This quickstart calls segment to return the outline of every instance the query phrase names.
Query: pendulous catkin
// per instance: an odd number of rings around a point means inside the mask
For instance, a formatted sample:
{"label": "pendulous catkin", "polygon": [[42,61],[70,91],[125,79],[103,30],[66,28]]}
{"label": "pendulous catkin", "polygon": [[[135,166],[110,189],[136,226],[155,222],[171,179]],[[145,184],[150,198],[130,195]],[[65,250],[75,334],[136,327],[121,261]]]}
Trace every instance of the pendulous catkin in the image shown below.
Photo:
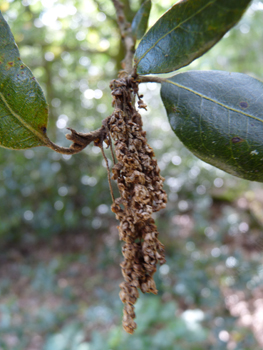
{"label": "pendulous catkin", "polygon": [[[134,305],[139,296],[138,288],[144,293],[158,293],[153,278],[158,263],[162,264],[165,262],[164,247],[158,239],[158,232],[152,214],[166,207],[167,196],[163,188],[164,177],[160,176],[160,171],[152,149],[147,143],[146,134],[143,130],[141,117],[134,105],[135,98],[138,93],[138,83],[132,78],[122,78],[112,81],[110,86],[112,90],[114,111],[106,124],[114,142],[117,161],[112,170],[112,178],[117,181],[120,197],[113,202],[112,209],[120,223],[118,227],[120,239],[125,242],[122,251],[124,260],[121,265],[124,281],[120,285],[120,298],[124,304],[123,325],[125,331],[132,334],[136,327]],[[138,107],[146,109],[146,106],[139,95]]]}

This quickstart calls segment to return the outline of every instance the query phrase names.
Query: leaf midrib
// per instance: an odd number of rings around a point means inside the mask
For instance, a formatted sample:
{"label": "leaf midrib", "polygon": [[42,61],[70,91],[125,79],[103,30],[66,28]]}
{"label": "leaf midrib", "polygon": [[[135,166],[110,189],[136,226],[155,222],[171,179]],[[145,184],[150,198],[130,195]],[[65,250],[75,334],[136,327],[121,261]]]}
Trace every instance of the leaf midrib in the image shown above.
{"label": "leaf midrib", "polygon": [[1,92],[0,93],[0,97],[4,103],[5,105],[13,116],[27,129],[40,139],[44,144],[47,144],[47,138],[36,130],[29,124],[24,121],[20,115],[19,115],[14,111],[13,110]]}
{"label": "leaf midrib", "polygon": [[208,3],[202,8],[196,12],[194,14],[183,21],[181,22],[171,30],[164,35],[160,38],[146,51],[145,52],[137,62],[136,60],[136,65],[147,55],[149,51],[153,49],[159,42],[172,32],[178,28],[183,24],[195,16],[202,11],[207,7],[216,2],[218,0],[213,0]]}
{"label": "leaf midrib", "polygon": [[244,115],[258,121],[262,123],[263,121],[263,120],[256,117],[250,114],[246,113],[245,112],[232,107],[230,107],[226,105],[225,104],[211,98],[196,91],[192,89],[178,83],[176,83],[168,79],[163,79],[166,81],[164,82],[170,83],[178,87],[193,93],[205,99],[210,101],[227,109]]}

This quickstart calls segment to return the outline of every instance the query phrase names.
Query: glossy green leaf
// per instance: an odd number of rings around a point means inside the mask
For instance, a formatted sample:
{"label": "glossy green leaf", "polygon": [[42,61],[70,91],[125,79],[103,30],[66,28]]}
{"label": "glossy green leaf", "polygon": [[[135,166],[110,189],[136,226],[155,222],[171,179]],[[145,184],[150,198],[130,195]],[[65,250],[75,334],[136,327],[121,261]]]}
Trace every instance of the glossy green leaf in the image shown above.
{"label": "glossy green leaf", "polygon": [[146,0],[142,5],[139,10],[136,14],[132,22],[132,32],[135,38],[137,39],[141,39],[145,33],[147,29],[148,25],[149,16],[151,8],[151,0]]}
{"label": "glossy green leaf", "polygon": [[24,149],[38,146],[42,146],[49,142],[46,134],[46,130],[48,118],[48,107],[43,92],[29,68],[21,61],[18,49],[13,36],[7,23],[0,12],[0,146],[13,149]]}
{"label": "glossy green leaf", "polygon": [[171,126],[177,136],[189,150],[202,160],[219,168],[233,175],[249,180],[263,182],[263,83],[242,73],[231,73],[220,71],[191,71],[175,75],[162,83],[161,96],[166,109]]}
{"label": "glossy green leaf", "polygon": [[220,40],[226,32],[238,22],[251,0],[183,0],[176,4],[160,18],[146,34],[138,46],[135,55],[135,62],[138,74],[162,73],[171,72],[189,64],[195,59],[201,56]]}

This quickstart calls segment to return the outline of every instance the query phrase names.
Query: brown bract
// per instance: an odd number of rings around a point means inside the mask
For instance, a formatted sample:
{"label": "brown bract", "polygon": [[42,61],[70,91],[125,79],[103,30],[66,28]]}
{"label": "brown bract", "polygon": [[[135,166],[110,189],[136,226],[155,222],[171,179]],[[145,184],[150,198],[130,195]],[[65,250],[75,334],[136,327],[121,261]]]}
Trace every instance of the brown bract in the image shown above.
{"label": "brown bract", "polygon": [[158,240],[158,232],[152,214],[166,207],[167,196],[163,188],[164,178],[160,176],[160,171],[152,149],[147,142],[146,133],[142,128],[143,123],[140,115],[135,108],[135,96],[139,97],[138,107],[146,109],[146,105],[138,94],[138,83],[132,78],[124,78],[113,80],[110,86],[112,91],[114,111],[107,124],[108,129],[114,142],[117,161],[112,170],[112,178],[116,180],[120,193],[120,197],[116,199],[112,206],[112,210],[120,222],[118,227],[120,239],[125,242],[122,251],[124,260],[121,265],[124,281],[120,285],[120,298],[124,304],[123,327],[128,333],[132,333],[136,327],[134,309],[134,305],[139,296],[138,288],[144,293],[148,292],[158,294],[153,277],[158,263],[163,264],[165,261],[163,244]]}

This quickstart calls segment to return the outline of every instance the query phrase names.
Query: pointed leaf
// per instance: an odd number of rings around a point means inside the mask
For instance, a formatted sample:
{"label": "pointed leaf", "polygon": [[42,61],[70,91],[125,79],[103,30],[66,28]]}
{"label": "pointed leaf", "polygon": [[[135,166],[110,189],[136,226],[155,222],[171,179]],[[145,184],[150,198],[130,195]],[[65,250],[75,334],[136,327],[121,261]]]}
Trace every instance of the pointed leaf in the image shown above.
{"label": "pointed leaf", "polygon": [[226,32],[238,22],[251,0],[183,0],[176,4],[159,19],[143,38],[138,47],[135,54],[135,62],[138,74],[161,73],[171,72],[189,64],[195,59],[201,56],[220,40]]}
{"label": "pointed leaf", "polygon": [[262,98],[263,92],[263,83],[242,73],[231,73],[220,71],[192,71],[176,75],[162,83],[161,96],[165,106],[172,129],[178,137],[191,152],[204,161],[217,167],[233,175],[249,180],[263,182],[263,102]]}
{"label": "pointed leaf", "polygon": [[133,36],[137,39],[141,39],[145,33],[147,29],[148,25],[148,21],[151,8],[151,0],[148,0],[144,2],[136,14],[132,22],[132,26],[131,24]]}
{"label": "pointed leaf", "polygon": [[15,43],[14,38],[7,23],[0,12],[0,146],[13,149],[24,149],[38,146],[42,146],[49,142],[46,134],[46,130],[48,118],[48,107],[43,92],[29,68],[21,61],[18,49]]}

